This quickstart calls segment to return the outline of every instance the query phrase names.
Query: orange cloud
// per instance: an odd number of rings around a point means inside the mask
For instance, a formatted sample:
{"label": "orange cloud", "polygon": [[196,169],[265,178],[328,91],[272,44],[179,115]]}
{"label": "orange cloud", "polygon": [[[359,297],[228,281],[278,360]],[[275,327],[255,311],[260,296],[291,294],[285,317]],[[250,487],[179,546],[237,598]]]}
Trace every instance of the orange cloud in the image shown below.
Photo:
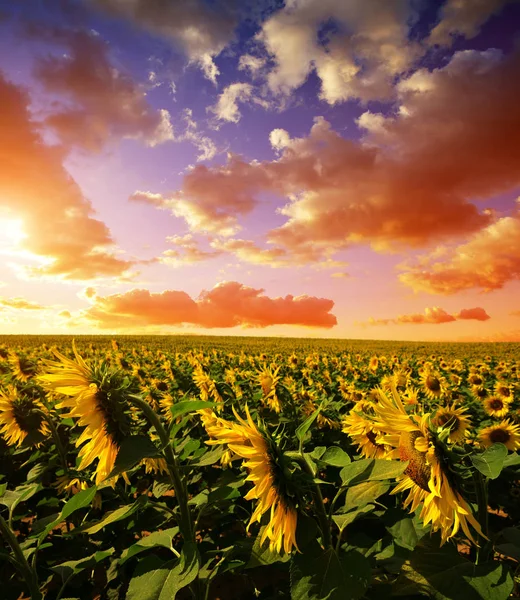
{"label": "orange cloud", "polygon": [[25,300],[24,298],[18,297],[12,298],[0,298],[0,304],[1,306],[18,310],[41,310],[45,308],[45,307],[37,303]]}
{"label": "orange cloud", "polygon": [[59,148],[46,146],[37,132],[28,110],[29,99],[21,89],[6,80],[0,72],[0,95],[2,102],[0,119],[0,198],[9,215],[13,214],[22,220],[25,237],[20,243],[22,248],[43,260],[44,265],[28,269],[30,274],[39,276],[54,275],[69,279],[89,279],[99,276],[120,276],[135,263],[116,257],[111,250],[114,243],[109,230],[103,222],[94,218],[92,206],[62,165],[63,153]]}
{"label": "orange cloud", "polygon": [[474,320],[485,321],[491,318],[484,309],[480,307],[476,307],[469,309],[463,309],[455,316],[459,320]]}
{"label": "orange cloud", "polygon": [[209,251],[201,248],[197,240],[191,234],[187,234],[183,236],[178,235],[166,237],[168,242],[176,247],[175,249],[169,249],[163,252],[159,261],[165,264],[177,265],[197,263],[220,256],[223,253],[219,250]]}
{"label": "orange cloud", "polygon": [[335,303],[331,300],[306,296],[290,296],[273,298],[263,295],[263,289],[255,289],[236,282],[227,282],[216,285],[212,290],[202,292],[198,299],[194,300],[186,292],[169,290],[157,294],[143,289],[137,289],[124,293],[101,297],[97,296],[92,307],[84,311],[84,317],[101,328],[128,328],[155,325],[169,326],[187,324],[208,328],[229,328],[239,326],[263,328],[272,325],[294,325],[329,328],[337,324],[336,317],[329,313]]}
{"label": "orange cloud", "polygon": [[107,142],[120,138],[139,138],[151,146],[174,138],[168,110],[155,110],[147,101],[145,89],[134,81],[130,76],[114,67],[110,62],[108,45],[96,34],[79,31],[64,31],[54,32],[55,41],[63,43],[69,48],[67,54],[51,55],[39,58],[36,63],[35,74],[48,92],[66,96],[73,103],[72,107],[63,108],[47,117],[46,124],[53,128],[66,145],[78,145],[91,151],[100,151]]}
{"label": "orange cloud", "polygon": [[381,325],[402,324],[440,324],[452,322],[458,320],[475,320],[484,321],[490,318],[484,309],[479,307],[468,309],[462,309],[458,314],[454,315],[449,314],[443,309],[439,307],[425,308],[424,313],[417,313],[406,315],[400,315],[396,318],[378,319],[371,318],[361,325],[377,326]]}
{"label": "orange cloud", "polygon": [[496,222],[473,235],[467,242],[445,252],[440,259],[434,254],[420,257],[418,264],[403,266],[404,272],[399,275],[401,282],[417,291],[445,295],[454,294],[467,289],[479,288],[487,292],[502,288],[507,282],[520,279],[520,210],[511,216],[500,218]]}

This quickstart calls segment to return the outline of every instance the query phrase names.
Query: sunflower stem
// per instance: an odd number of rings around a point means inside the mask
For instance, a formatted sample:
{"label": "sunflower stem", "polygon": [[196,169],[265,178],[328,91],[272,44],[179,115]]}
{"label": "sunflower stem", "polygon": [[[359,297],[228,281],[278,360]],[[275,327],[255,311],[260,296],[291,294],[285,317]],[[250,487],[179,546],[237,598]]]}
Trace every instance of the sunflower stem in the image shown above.
{"label": "sunflower stem", "polygon": [[155,429],[161,442],[162,447],[162,451],[168,467],[168,473],[175,492],[179,507],[180,515],[179,528],[185,540],[195,541],[192,516],[189,506],[186,487],[180,473],[176,457],[171,446],[168,434],[154,410],[149,406],[147,402],[132,393],[129,397],[131,403],[140,408],[150,423]]}
{"label": "sunflower stem", "polygon": [[315,475],[312,465],[308,461],[302,450],[298,458],[293,456],[301,466],[304,471],[312,478],[314,486],[314,491],[313,495],[315,500],[315,504],[317,511],[317,515],[322,533],[322,539],[325,549],[332,547],[331,527],[330,524],[325,507],[322,494],[318,484],[314,481]]}
{"label": "sunflower stem", "polygon": [[477,547],[476,554],[476,565],[486,561],[489,549],[488,526],[488,498],[487,481],[480,472],[474,470],[473,477],[477,497],[478,511],[478,519],[483,535],[484,536],[480,536],[480,546]]}
{"label": "sunflower stem", "polygon": [[54,422],[50,414],[49,414],[44,411],[38,411],[47,422],[51,431],[62,465],[66,473],[68,473],[67,455],[60,438],[58,431]]}
{"label": "sunflower stem", "polygon": [[31,600],[41,600],[43,597],[40,591],[36,573],[27,561],[14,534],[2,516],[0,516],[0,533],[10,547],[15,557],[17,566],[30,591]]}

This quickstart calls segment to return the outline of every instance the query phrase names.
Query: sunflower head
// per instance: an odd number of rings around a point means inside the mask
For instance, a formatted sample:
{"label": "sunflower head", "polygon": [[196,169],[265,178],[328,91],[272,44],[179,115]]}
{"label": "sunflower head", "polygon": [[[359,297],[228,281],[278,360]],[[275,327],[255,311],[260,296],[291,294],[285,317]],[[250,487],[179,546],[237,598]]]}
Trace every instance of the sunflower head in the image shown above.
{"label": "sunflower head", "polygon": [[431,369],[424,369],[421,375],[421,381],[425,395],[432,400],[445,396],[447,389],[446,380],[438,371]]}
{"label": "sunflower head", "polygon": [[437,410],[432,420],[432,424],[439,428],[447,430],[449,432],[447,436],[448,441],[452,443],[458,443],[464,440],[465,437],[471,422],[469,418],[465,413],[467,409],[461,408],[457,408],[455,404],[450,407],[442,407]]}
{"label": "sunflower head", "polygon": [[17,354],[13,352],[9,356],[8,360],[10,364],[13,376],[18,380],[25,383],[36,374],[37,366],[33,361],[23,356]]}
{"label": "sunflower head", "polygon": [[511,451],[517,451],[520,447],[520,426],[511,422],[508,420],[504,420],[497,424],[489,426],[481,430],[479,434],[479,439],[482,445],[487,448],[496,443],[502,443]]}
{"label": "sunflower head", "polygon": [[35,445],[41,443],[50,432],[44,414],[43,415],[44,407],[39,400],[26,394],[21,395],[14,386],[9,386],[5,391],[0,389],[0,432],[4,437],[8,445]]}
{"label": "sunflower head", "polygon": [[486,398],[483,403],[484,409],[486,413],[490,416],[500,418],[504,417],[509,411],[509,402],[505,399],[497,394],[495,394]]}

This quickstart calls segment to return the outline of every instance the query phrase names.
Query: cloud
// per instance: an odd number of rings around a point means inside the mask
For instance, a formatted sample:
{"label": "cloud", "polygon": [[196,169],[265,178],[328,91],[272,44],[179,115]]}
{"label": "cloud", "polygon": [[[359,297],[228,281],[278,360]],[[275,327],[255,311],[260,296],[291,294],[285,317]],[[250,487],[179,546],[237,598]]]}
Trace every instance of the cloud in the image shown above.
{"label": "cloud", "polygon": [[395,318],[377,319],[371,318],[366,322],[362,323],[363,326],[397,325],[410,324],[442,324],[456,321],[457,320],[473,320],[484,321],[490,318],[484,309],[479,307],[468,309],[462,309],[458,314],[454,315],[448,313],[443,309],[439,307],[425,308],[424,313],[404,314]]}
{"label": "cloud", "polygon": [[28,273],[33,276],[58,276],[65,279],[89,279],[99,276],[115,277],[120,276],[133,266],[134,262],[121,259],[114,254],[114,243],[109,230],[103,222],[93,217],[94,212],[91,203],[84,197],[76,183],[62,166],[63,154],[59,148],[46,146],[37,132],[28,109],[29,99],[22,89],[7,81],[0,72],[0,96],[3,100],[0,115],[0,201],[9,213],[22,220],[23,236],[18,245],[33,257],[38,258],[42,265],[28,269]]}
{"label": "cloud", "polygon": [[472,236],[467,242],[445,251],[440,258],[434,254],[421,256],[418,264],[405,265],[401,267],[404,271],[399,276],[400,281],[415,290],[433,294],[451,295],[469,289],[476,288],[488,292],[502,288],[509,282],[520,279],[520,209],[512,215],[500,218],[495,222]]}
{"label": "cloud", "polygon": [[29,301],[21,297],[14,297],[12,298],[0,298],[0,306],[10,308],[16,310],[41,310],[45,309],[45,307],[35,302]]}
{"label": "cloud", "polygon": [[387,116],[366,114],[359,122],[365,133],[361,141],[342,138],[323,117],[317,117],[308,136],[294,139],[283,129],[274,130],[269,138],[278,156],[273,160],[247,162],[233,154],[223,166],[194,170],[186,176],[182,191],[174,194],[178,198],[189,198],[210,222],[216,206],[225,205],[225,224],[232,230],[238,214],[243,215],[254,209],[260,191],[287,197],[287,203],[278,211],[287,221],[266,234],[267,242],[290,253],[320,253],[364,243],[381,252],[424,247],[455,240],[474,234],[492,224],[496,217],[490,210],[480,210],[474,202],[506,192],[520,185],[520,145],[517,140],[520,127],[520,79],[516,76],[520,69],[520,50],[506,57],[495,51],[463,51],[455,54],[446,66],[432,71],[420,70],[397,86],[401,105],[394,115]]}
{"label": "cloud", "polygon": [[487,21],[490,16],[499,12],[499,11],[512,0],[446,0],[440,11],[440,22],[431,30],[428,40],[429,44],[451,45],[455,36],[460,35],[468,39],[475,37],[479,32],[482,25]]}
{"label": "cloud", "polygon": [[227,282],[216,285],[212,290],[202,292],[195,301],[186,292],[169,290],[154,294],[148,290],[140,289],[104,297],[96,297],[94,305],[84,311],[84,318],[102,328],[131,328],[147,326],[171,326],[188,324],[206,328],[257,327],[261,328],[273,325],[293,325],[330,328],[337,324],[336,317],[329,313],[335,303],[331,300],[307,296],[271,298],[262,294],[264,290],[251,288],[237,282]]}
{"label": "cloud", "polygon": [[110,141],[121,138],[142,139],[148,146],[154,146],[174,138],[169,112],[165,109],[157,110],[149,104],[144,87],[136,83],[131,76],[114,67],[109,58],[109,47],[97,34],[81,31],[63,30],[54,33],[54,40],[66,45],[68,51],[64,54],[43,56],[36,59],[35,74],[48,93],[63,95],[69,100],[69,104],[54,112],[46,118],[46,124],[53,128],[65,144],[79,146],[91,151],[99,151]]}
{"label": "cloud", "polygon": [[230,2],[219,2],[217,6],[204,0],[130,0],[89,0],[90,4],[105,10],[112,14],[129,20],[145,30],[169,40],[186,54],[189,59],[200,66],[209,80],[216,81],[219,71],[213,60],[228,44],[233,39],[234,31],[238,23],[237,15]]}
{"label": "cloud", "polygon": [[[240,228],[237,217],[249,215],[257,204],[250,192],[250,188],[259,190],[267,185],[265,173],[259,172],[257,177],[250,169],[250,165],[238,157],[230,156],[226,165],[209,168],[203,165],[197,165],[183,177],[183,190],[165,196],[147,191],[136,191],[129,200],[144,202],[165,210],[170,210],[174,216],[184,219],[191,231],[215,233],[225,237],[233,236]],[[240,177],[243,170],[244,180]]]}
{"label": "cloud", "polygon": [[267,62],[266,58],[262,57],[254,56],[250,54],[245,54],[240,56],[238,66],[238,71],[245,71],[249,73],[251,77],[255,77],[259,75],[265,66]]}
{"label": "cloud", "polygon": [[462,309],[456,316],[457,319],[462,320],[474,320],[485,321],[491,318],[482,307],[476,307],[471,309]]}
{"label": "cloud", "polygon": [[405,71],[419,52],[419,47],[408,39],[408,20],[412,16],[410,3],[405,0],[385,1],[350,0],[344,3],[333,0],[323,0],[312,2],[305,0],[293,0],[263,22],[258,38],[274,61],[275,66],[267,75],[268,86],[275,92],[289,94],[304,83],[311,72],[315,71],[321,82],[320,97],[332,105],[355,97],[363,100],[391,98],[392,86],[395,76]]}
{"label": "cloud", "polygon": [[166,237],[167,242],[175,246],[175,249],[169,249],[163,252],[159,260],[162,263],[175,266],[187,264],[192,264],[205,261],[219,256],[223,253],[219,250],[203,250],[192,234],[187,234],[183,236],[178,235]]}
{"label": "cloud", "polygon": [[189,141],[198,149],[199,153],[195,160],[200,161],[211,160],[217,153],[217,148],[214,142],[207,136],[200,132],[196,121],[194,120],[192,110],[188,108],[185,108],[182,114],[182,119],[185,124],[185,131],[181,134],[175,135],[175,141],[179,142],[184,141]]}
{"label": "cloud", "polygon": [[219,95],[216,105],[208,108],[209,111],[214,113],[217,119],[235,123],[239,122],[241,116],[237,102],[246,102],[251,98],[253,91],[253,86],[247,83],[233,83],[226,87],[223,92]]}

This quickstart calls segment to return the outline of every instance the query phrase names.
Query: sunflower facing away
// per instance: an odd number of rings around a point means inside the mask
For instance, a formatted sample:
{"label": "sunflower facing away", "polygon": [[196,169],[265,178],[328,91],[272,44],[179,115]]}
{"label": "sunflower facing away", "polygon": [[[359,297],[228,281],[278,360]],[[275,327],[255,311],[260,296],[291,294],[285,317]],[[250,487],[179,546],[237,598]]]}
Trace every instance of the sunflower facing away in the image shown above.
{"label": "sunflower facing away", "polygon": [[481,430],[479,434],[479,439],[482,445],[487,448],[488,447],[495,443],[501,443],[505,445],[509,451],[515,451],[520,449],[520,426],[512,423],[508,420],[503,420],[498,424],[486,427]]}
{"label": "sunflower facing away", "polygon": [[[70,359],[55,350],[56,361],[45,361],[45,374],[39,375],[38,380],[43,386],[67,397],[56,408],[71,409],[62,416],[78,418],[78,425],[85,428],[76,442],[76,446],[82,446],[78,455],[81,460],[78,470],[84,470],[98,458],[95,481],[96,485],[105,480],[112,470],[122,439],[129,434],[130,422],[117,384],[117,378],[106,369],[89,367],[73,346],[76,361]],[[115,477],[110,484],[115,485]]]}
{"label": "sunflower facing away", "polygon": [[375,426],[384,433],[379,440],[393,449],[386,457],[410,462],[391,493],[409,492],[404,504],[412,513],[422,504],[420,515],[425,524],[431,523],[433,531],[440,531],[442,544],[462,530],[469,540],[474,541],[469,524],[482,536],[481,528],[472,513],[471,508],[454,487],[443,465],[441,450],[435,440],[429,426],[429,414],[420,415],[407,414],[395,387],[388,396],[382,389],[378,389],[378,402],[375,406]]}
{"label": "sunflower facing away", "polygon": [[351,437],[361,453],[366,458],[374,458],[378,459],[385,458],[387,453],[391,449],[377,442],[381,432],[375,428],[373,422],[367,418],[367,414],[373,418],[374,414],[373,405],[370,401],[360,400],[354,407],[349,414],[342,420],[342,431]]}
{"label": "sunflower facing away", "polygon": [[248,526],[255,522],[260,522],[263,515],[269,511],[270,519],[264,530],[260,542],[262,546],[268,538],[270,551],[280,553],[282,549],[288,554],[296,546],[297,511],[284,489],[282,481],[278,474],[280,468],[276,462],[270,441],[256,426],[246,405],[247,420],[243,419],[233,410],[238,423],[234,423],[215,416],[211,417],[208,412],[202,419],[210,439],[207,444],[226,444],[231,451],[244,459],[243,465],[250,472],[246,479],[254,484],[245,497],[246,500],[258,500]]}
{"label": "sunflower facing away", "polygon": [[50,433],[45,419],[41,412],[44,411],[43,405],[36,399],[27,396],[21,397],[14,386],[10,386],[4,391],[0,390],[0,434],[3,435],[8,445],[15,445],[20,446],[24,441],[32,444],[36,444],[40,442]]}
{"label": "sunflower facing away", "polygon": [[470,418],[465,414],[466,410],[465,408],[457,408],[455,404],[450,407],[442,407],[437,410],[432,420],[433,424],[438,427],[444,427],[450,430],[448,437],[449,442],[454,443],[458,443],[464,440],[467,431],[471,424]]}
{"label": "sunflower facing away", "polygon": [[36,364],[32,361],[22,356],[20,356],[15,353],[11,353],[9,356],[8,361],[11,367],[12,372],[15,378],[20,381],[25,383],[32,377],[35,375],[37,369]]}
{"label": "sunflower facing away", "polygon": [[279,373],[280,367],[273,368],[275,367],[269,368],[265,366],[257,373],[257,380],[262,389],[263,397],[264,402],[273,410],[278,413],[281,411],[281,404],[276,392],[276,386],[280,379]]}

